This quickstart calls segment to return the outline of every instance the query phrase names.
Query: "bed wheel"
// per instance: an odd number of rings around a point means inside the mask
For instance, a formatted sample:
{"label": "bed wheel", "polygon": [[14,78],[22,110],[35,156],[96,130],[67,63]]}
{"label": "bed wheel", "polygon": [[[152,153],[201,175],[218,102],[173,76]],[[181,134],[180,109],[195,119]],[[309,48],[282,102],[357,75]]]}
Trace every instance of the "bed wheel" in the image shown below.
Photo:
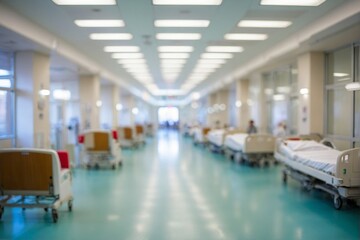
{"label": "bed wheel", "polygon": [[44,211],[47,212],[48,212],[48,208],[44,208]]}
{"label": "bed wheel", "polygon": [[52,209],[52,214],[53,222],[56,223],[57,223],[58,219],[58,213],[56,209]]}
{"label": "bed wheel", "polygon": [[119,167],[123,166],[122,165],[122,161],[121,161],[118,163]]}
{"label": "bed wheel", "polygon": [[69,201],[68,202],[68,208],[69,212],[72,212],[73,204],[72,200],[71,200]]}
{"label": "bed wheel", "polygon": [[4,212],[4,207],[0,206],[0,219],[1,219]]}
{"label": "bed wheel", "polygon": [[340,210],[342,206],[342,202],[343,204],[341,197],[339,196],[334,196],[334,197],[333,201],[334,207],[336,210]]}
{"label": "bed wheel", "polygon": [[113,169],[111,170],[115,170],[116,169],[116,165],[114,163],[111,168]]}
{"label": "bed wheel", "polygon": [[94,166],[97,171],[99,169],[99,165],[98,164],[94,164],[96,165]]}
{"label": "bed wheel", "polygon": [[284,171],[283,174],[282,178],[283,184],[287,184],[287,175]]}

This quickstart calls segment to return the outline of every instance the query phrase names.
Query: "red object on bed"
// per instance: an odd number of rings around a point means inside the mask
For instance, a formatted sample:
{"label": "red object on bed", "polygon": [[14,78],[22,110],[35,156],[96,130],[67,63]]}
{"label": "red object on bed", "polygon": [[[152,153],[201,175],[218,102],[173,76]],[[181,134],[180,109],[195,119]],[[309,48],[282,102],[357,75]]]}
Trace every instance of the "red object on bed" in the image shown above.
{"label": "red object on bed", "polygon": [[113,139],[118,140],[118,135],[116,130],[114,130],[113,129],[112,134]]}
{"label": "red object on bed", "polygon": [[69,157],[68,153],[67,151],[59,150],[57,152],[60,160],[60,164],[62,169],[68,169],[70,168]]}
{"label": "red object on bed", "polygon": [[82,144],[83,142],[84,144],[84,137],[85,139],[84,135],[79,135],[78,138],[78,143]]}

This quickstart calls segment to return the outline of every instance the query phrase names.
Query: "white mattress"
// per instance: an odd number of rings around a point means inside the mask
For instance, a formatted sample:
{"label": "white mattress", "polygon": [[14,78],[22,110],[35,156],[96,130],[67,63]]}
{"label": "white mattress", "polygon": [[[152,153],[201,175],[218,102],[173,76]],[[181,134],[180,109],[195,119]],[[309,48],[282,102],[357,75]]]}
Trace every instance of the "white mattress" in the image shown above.
{"label": "white mattress", "polygon": [[217,130],[212,130],[208,132],[207,137],[208,141],[213,144],[219,147],[221,147],[223,144],[223,137],[225,133],[225,129],[215,129]]}
{"label": "white mattress", "polygon": [[194,140],[199,143],[203,143],[205,139],[204,140],[203,132],[201,128],[197,128],[195,129],[194,130]]}
{"label": "white mattress", "polygon": [[324,172],[335,176],[337,158],[341,153],[340,151],[336,150],[314,141],[284,141],[281,145],[279,149],[280,153],[295,161],[302,163],[305,165]]}
{"label": "white mattress", "polygon": [[237,134],[227,135],[224,142],[224,146],[225,146],[230,149],[236,151],[242,151],[244,146],[245,140],[248,135],[249,134],[242,133]]}

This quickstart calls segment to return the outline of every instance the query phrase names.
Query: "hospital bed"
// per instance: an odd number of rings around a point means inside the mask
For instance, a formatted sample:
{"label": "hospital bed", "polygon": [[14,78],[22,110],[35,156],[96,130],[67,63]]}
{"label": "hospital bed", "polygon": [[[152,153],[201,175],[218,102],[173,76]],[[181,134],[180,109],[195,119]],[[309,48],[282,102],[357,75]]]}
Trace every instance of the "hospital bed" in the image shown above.
{"label": "hospital bed", "polygon": [[207,138],[207,134],[209,133],[210,129],[209,127],[199,127],[194,130],[194,144],[196,145],[201,144],[205,146],[206,145],[208,141]]}
{"label": "hospital bed", "polygon": [[135,144],[139,145],[140,144],[145,144],[145,129],[143,125],[135,125]]}
{"label": "hospital bed", "polygon": [[275,158],[285,164],[285,168],[283,171],[283,182],[286,183],[289,176],[300,182],[304,190],[319,189],[332,195],[334,207],[339,210],[342,207],[343,199],[353,199],[359,203],[360,195],[360,148],[356,148],[343,151],[339,151],[312,140],[278,140],[275,153]]}
{"label": "hospital bed", "polygon": [[134,131],[132,127],[118,127],[117,130],[120,147],[135,147],[136,145],[135,135]]}
{"label": "hospital bed", "polygon": [[208,132],[207,137],[209,144],[209,149],[214,152],[223,152],[224,150],[224,141],[227,135],[232,135],[238,133],[240,133],[240,130],[230,129],[215,129]]}
{"label": "hospital bed", "polygon": [[17,207],[25,209],[28,208],[42,208],[46,210],[51,209],[52,219],[56,223],[58,219],[58,210],[63,203],[68,202],[68,211],[72,211],[72,205],[73,197],[71,188],[72,182],[70,169],[62,168],[59,158],[58,153],[52,150],[19,148],[17,149],[0,149],[0,220],[6,207]]}
{"label": "hospital bed", "polygon": [[114,170],[117,166],[122,164],[120,153],[120,148],[117,142],[113,137],[112,131],[102,130],[90,130],[84,133],[84,148],[85,154],[84,163],[88,168],[93,167],[98,168],[101,166],[111,166]]}
{"label": "hospital bed", "polygon": [[247,161],[251,165],[255,165],[269,164],[273,159],[273,155],[275,147],[275,139],[272,135],[253,134],[239,133],[234,134],[226,135],[224,142],[225,152],[228,157],[233,159],[238,162]]}

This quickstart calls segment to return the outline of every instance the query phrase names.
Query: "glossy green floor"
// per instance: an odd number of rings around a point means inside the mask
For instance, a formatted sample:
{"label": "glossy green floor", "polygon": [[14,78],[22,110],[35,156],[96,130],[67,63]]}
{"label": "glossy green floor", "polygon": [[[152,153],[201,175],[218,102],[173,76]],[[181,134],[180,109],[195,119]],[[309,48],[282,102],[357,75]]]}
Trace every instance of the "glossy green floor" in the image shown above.
{"label": "glossy green floor", "polygon": [[119,239],[140,240],[151,239],[155,240],[222,239],[360,239],[360,207],[345,206],[341,211],[334,210],[331,199],[325,194],[317,192],[302,192],[298,183],[290,180],[288,186],[283,186],[281,182],[281,165],[262,169],[234,164],[221,155],[211,153],[202,147],[194,147],[190,139],[183,138],[175,132],[159,132],[158,137],[148,140],[146,145],[135,151],[131,150],[123,151],[124,166],[117,170],[75,170],[73,186],[75,199],[73,212],[69,213],[65,205],[60,209],[59,223],[53,224],[51,216],[40,209],[27,210],[23,212],[19,209],[7,209],[0,223],[0,239]]}

